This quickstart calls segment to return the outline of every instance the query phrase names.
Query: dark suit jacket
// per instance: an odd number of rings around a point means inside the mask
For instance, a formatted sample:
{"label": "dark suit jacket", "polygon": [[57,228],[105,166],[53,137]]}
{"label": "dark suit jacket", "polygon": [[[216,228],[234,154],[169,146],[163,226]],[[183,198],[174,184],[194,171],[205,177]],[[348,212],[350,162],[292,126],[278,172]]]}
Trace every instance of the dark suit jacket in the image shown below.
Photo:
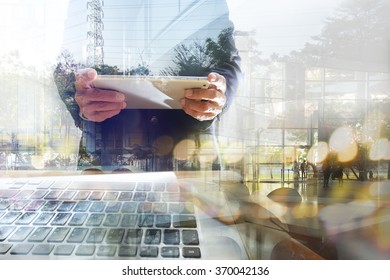
{"label": "dark suit jacket", "polygon": [[[159,110],[135,109],[124,109],[120,114],[100,123],[91,122],[79,118],[78,114],[72,113],[76,123],[82,131],[82,138],[80,143],[79,164],[87,166],[94,165],[104,169],[114,169],[124,165],[135,165],[139,168],[146,170],[171,170],[184,164],[187,160],[174,156],[174,150],[177,144],[187,139],[199,146],[199,134],[208,134],[213,136],[214,125],[223,114],[212,121],[200,122],[180,110],[163,109]],[[223,31],[226,27],[232,29],[227,39],[220,42],[225,53],[226,60],[215,65],[209,70],[214,71],[224,76],[227,81],[227,104],[224,110],[228,108],[237,89],[240,75],[240,58],[233,39],[233,24],[229,21],[227,6],[224,0],[205,2],[216,7],[209,13],[219,13],[210,17],[218,18],[217,25],[213,23],[204,30],[198,31],[207,37],[209,32],[217,33],[210,26],[223,26]],[[173,58],[167,58],[168,62]]]}

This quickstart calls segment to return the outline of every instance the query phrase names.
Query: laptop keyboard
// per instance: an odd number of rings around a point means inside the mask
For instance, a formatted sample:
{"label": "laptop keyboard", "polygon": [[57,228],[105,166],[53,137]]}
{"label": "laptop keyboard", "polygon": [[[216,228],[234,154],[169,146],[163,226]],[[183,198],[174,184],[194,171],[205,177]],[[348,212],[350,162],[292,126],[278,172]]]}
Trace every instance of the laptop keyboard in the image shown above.
{"label": "laptop keyboard", "polygon": [[32,180],[23,182],[14,182],[0,186],[0,259],[42,258],[47,259],[86,258],[119,259],[168,258],[166,259],[201,258],[201,248],[198,225],[194,206],[180,195],[178,183],[146,182],[48,181]]}

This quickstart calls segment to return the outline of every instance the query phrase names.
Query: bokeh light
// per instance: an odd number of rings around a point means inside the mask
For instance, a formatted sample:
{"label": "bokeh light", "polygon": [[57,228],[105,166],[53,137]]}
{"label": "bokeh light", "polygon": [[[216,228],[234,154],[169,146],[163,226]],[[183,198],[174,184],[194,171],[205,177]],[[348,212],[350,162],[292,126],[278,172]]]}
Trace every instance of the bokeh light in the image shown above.
{"label": "bokeh light", "polygon": [[348,162],[352,160],[357,156],[358,152],[358,146],[356,142],[352,142],[342,150],[337,153],[338,160],[341,162]]}
{"label": "bokeh light", "polygon": [[329,148],[327,143],[325,142],[319,142],[319,143],[311,147],[307,155],[307,161],[313,163],[319,163],[325,160],[329,152]]}
{"label": "bokeh light", "polygon": [[353,132],[352,128],[348,127],[340,127],[335,130],[331,136],[329,142],[329,146],[332,151],[338,152],[342,152],[349,149],[348,148],[356,141],[354,141]]}
{"label": "bokeh light", "polygon": [[196,150],[196,146],[195,141],[187,139],[185,139],[178,143],[174,148],[173,155],[176,160],[189,160],[194,154]]}
{"label": "bokeh light", "polygon": [[369,158],[372,160],[380,160],[384,159],[385,160],[389,160],[390,158],[390,143],[387,139],[383,138],[381,138],[374,142],[370,149],[369,154]]}

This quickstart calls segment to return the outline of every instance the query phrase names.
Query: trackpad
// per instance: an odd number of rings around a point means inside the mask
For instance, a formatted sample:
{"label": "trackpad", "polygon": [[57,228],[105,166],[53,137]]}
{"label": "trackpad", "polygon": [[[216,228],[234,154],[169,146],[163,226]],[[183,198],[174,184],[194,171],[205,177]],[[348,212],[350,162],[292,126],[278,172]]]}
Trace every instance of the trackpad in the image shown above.
{"label": "trackpad", "polygon": [[223,236],[208,236],[205,241],[205,248],[207,248],[207,256],[204,256],[208,259],[219,259],[217,260],[226,259],[237,260],[245,258],[242,253],[242,250],[236,241],[229,237]]}

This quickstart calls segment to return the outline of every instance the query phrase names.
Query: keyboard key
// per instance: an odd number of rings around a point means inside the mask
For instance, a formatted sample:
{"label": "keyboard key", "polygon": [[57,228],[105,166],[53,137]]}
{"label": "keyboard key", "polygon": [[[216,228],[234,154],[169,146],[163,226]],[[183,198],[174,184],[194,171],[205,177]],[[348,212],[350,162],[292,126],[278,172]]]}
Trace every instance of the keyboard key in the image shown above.
{"label": "keyboard key", "polygon": [[48,200],[44,206],[43,206],[41,210],[44,211],[54,211],[61,203],[61,201],[51,200],[49,202]]}
{"label": "keyboard key", "polygon": [[88,216],[88,214],[86,213],[75,213],[71,218],[68,224],[70,226],[82,226],[86,220]]}
{"label": "keyboard key", "polygon": [[125,233],[125,229],[115,228],[114,229],[110,229],[107,235],[106,239],[106,243],[111,244],[120,244],[122,241],[123,237]]}
{"label": "keyboard key", "polygon": [[138,204],[137,213],[151,213],[152,211],[152,203],[148,202],[143,202]]}
{"label": "keyboard key", "polygon": [[165,230],[164,231],[164,236],[163,243],[167,245],[176,245],[180,244],[180,231],[176,229],[167,229]]}
{"label": "keyboard key", "polygon": [[18,245],[14,246],[10,252],[10,254],[15,255],[26,255],[30,252],[33,247],[33,244],[16,244]]}
{"label": "keyboard key", "polygon": [[153,211],[154,213],[163,214],[168,213],[168,204],[166,203],[154,203],[153,206]]}
{"label": "keyboard key", "polygon": [[89,191],[80,191],[75,195],[74,200],[85,200],[89,197],[90,193]]}
{"label": "keyboard key", "polygon": [[40,227],[36,229],[29,238],[28,241],[31,242],[43,242],[50,232],[51,232],[52,228],[48,227]]}
{"label": "keyboard key", "polygon": [[143,191],[148,192],[146,191],[151,191],[152,187],[152,183],[148,182],[138,182],[137,186],[136,187],[136,191]]}
{"label": "keyboard key", "polygon": [[121,192],[118,198],[119,201],[130,201],[132,197],[133,193],[131,192]]}
{"label": "keyboard key", "polygon": [[102,243],[105,236],[107,230],[103,228],[92,228],[87,238],[86,242],[89,243]]}
{"label": "keyboard key", "polygon": [[70,213],[57,213],[57,214],[54,218],[51,223],[51,225],[56,225],[61,226],[65,225],[70,218],[72,214]]}
{"label": "keyboard key", "polygon": [[201,253],[200,248],[196,247],[183,247],[182,252],[183,257],[186,258],[199,258],[201,257]]}
{"label": "keyboard key", "polygon": [[176,228],[196,228],[197,226],[196,220],[195,216],[191,215],[173,215],[173,226]]}
{"label": "keyboard key", "polygon": [[11,224],[18,219],[18,218],[21,214],[21,212],[7,212],[6,215],[3,216],[0,221],[0,224]]}
{"label": "keyboard key", "polygon": [[104,200],[108,201],[112,201],[116,200],[119,194],[118,192],[107,192],[104,197]]}
{"label": "keyboard key", "polygon": [[56,214],[52,213],[41,213],[33,223],[35,225],[47,225],[54,216]]}
{"label": "keyboard key", "polygon": [[62,195],[58,198],[61,200],[71,200],[76,193],[76,191],[64,191]]}
{"label": "keyboard key", "polygon": [[140,254],[141,257],[152,257],[154,258],[158,256],[158,247],[153,246],[149,246],[147,247],[141,247]]}
{"label": "keyboard key", "polygon": [[118,256],[123,257],[135,257],[137,254],[137,247],[135,246],[120,246],[118,254]]}
{"label": "keyboard key", "polygon": [[75,253],[75,255],[80,256],[92,256],[94,253],[96,248],[95,245],[80,245],[77,249]]}
{"label": "keyboard key", "polygon": [[12,203],[8,200],[1,200],[0,198],[0,210],[6,210],[11,204]]}
{"label": "keyboard key", "polygon": [[103,212],[106,205],[106,202],[98,201],[94,201],[96,202],[93,202],[89,210],[91,212],[92,212],[96,213]]}
{"label": "keyboard key", "polygon": [[105,216],[105,214],[94,213],[90,215],[86,223],[87,226],[100,226],[101,222],[102,223]]}
{"label": "keyboard key", "polygon": [[124,202],[122,206],[121,211],[123,213],[135,213],[135,212],[137,208],[137,203],[135,202]]}
{"label": "keyboard key", "polygon": [[145,244],[156,245],[160,244],[161,240],[161,230],[159,229],[147,229],[145,233],[145,237],[144,242]]}
{"label": "keyboard key", "polygon": [[151,192],[149,193],[148,193],[147,197],[147,201],[154,202],[159,202],[161,199],[161,193],[155,192]]}
{"label": "keyboard key", "polygon": [[77,227],[73,229],[67,240],[68,243],[81,243],[84,239],[86,236],[88,232],[88,230],[87,228],[83,228]]}
{"label": "keyboard key", "polygon": [[13,211],[19,211],[23,210],[26,206],[27,205],[29,204],[30,200],[19,200],[17,201],[16,201],[11,205],[9,209]]}
{"label": "keyboard key", "polygon": [[122,218],[121,225],[121,227],[135,227],[137,223],[138,217],[137,215],[133,214],[124,214]]}
{"label": "keyboard key", "polygon": [[79,201],[76,205],[74,209],[74,212],[84,212],[88,211],[89,206],[90,208],[91,202],[89,201]]}
{"label": "keyboard key", "polygon": [[128,229],[125,239],[125,243],[130,244],[140,244],[142,239],[143,231],[142,229]]}
{"label": "keyboard key", "polygon": [[4,255],[5,254],[9,251],[12,246],[11,244],[6,244],[2,243],[1,245],[0,243],[0,255]]}
{"label": "keyboard key", "polygon": [[140,215],[139,214],[139,218],[138,225],[140,227],[152,227],[154,223],[154,215],[144,214]]}
{"label": "keyboard key", "polygon": [[48,190],[42,189],[43,190],[39,190],[35,191],[31,196],[30,199],[42,199],[48,192]]}
{"label": "keyboard key", "polygon": [[33,219],[37,216],[37,212],[25,212],[15,223],[15,224],[20,225],[27,225],[31,223]]}
{"label": "keyboard key", "polygon": [[63,244],[65,245],[60,244],[62,245],[57,245],[53,253],[55,255],[66,256],[70,256],[73,252],[75,248],[75,245],[67,245]]}
{"label": "keyboard key", "polygon": [[145,192],[135,192],[133,197],[133,201],[145,201],[147,196],[147,193]]}
{"label": "keyboard key", "polygon": [[13,226],[0,226],[0,241],[4,241],[15,229],[17,227]]}
{"label": "keyboard key", "polygon": [[23,227],[19,227],[8,240],[10,242],[20,242],[24,241],[33,230],[35,228],[31,227],[21,226]]}
{"label": "keyboard key", "polygon": [[60,242],[64,241],[70,230],[70,228],[66,227],[57,227],[48,238],[48,242]]}
{"label": "keyboard key", "polygon": [[121,210],[122,203],[117,201],[113,202],[115,201],[112,201],[108,202],[108,203],[105,209],[106,214],[107,213],[115,213],[119,212],[120,208]]}
{"label": "keyboard key", "polygon": [[119,224],[121,217],[121,215],[119,214],[107,214],[105,219],[103,223],[103,226],[111,227],[115,227]]}
{"label": "keyboard key", "polygon": [[169,215],[157,215],[156,218],[156,227],[169,228],[171,225],[171,216]]}
{"label": "keyboard key", "polygon": [[14,198],[15,199],[21,200],[28,199],[34,192],[34,190],[23,190],[19,192]]}
{"label": "keyboard key", "polygon": [[103,198],[104,194],[104,192],[102,191],[93,191],[90,196],[89,199],[92,200],[101,200]]}
{"label": "keyboard key", "polygon": [[47,202],[44,200],[34,200],[27,206],[26,206],[25,210],[28,211],[37,211]]}
{"label": "keyboard key", "polygon": [[183,230],[182,233],[182,243],[185,245],[199,245],[199,239],[197,230]]}
{"label": "keyboard key", "polygon": [[180,251],[178,247],[162,247],[161,250],[161,256],[165,258],[178,258],[180,255]]}
{"label": "keyboard key", "polygon": [[118,247],[114,246],[102,245],[104,246],[99,246],[97,253],[97,256],[104,257],[111,257],[115,256],[117,248]]}
{"label": "keyboard key", "polygon": [[61,195],[62,191],[58,190],[54,191],[53,189],[52,191],[48,191],[50,192],[44,197],[46,200],[54,200],[59,199],[57,198]]}
{"label": "keyboard key", "polygon": [[49,255],[52,251],[54,249],[54,245],[48,244],[38,244],[34,249],[32,252],[33,255]]}
{"label": "keyboard key", "polygon": [[58,207],[57,211],[60,212],[70,212],[77,203],[76,201],[65,201]]}

